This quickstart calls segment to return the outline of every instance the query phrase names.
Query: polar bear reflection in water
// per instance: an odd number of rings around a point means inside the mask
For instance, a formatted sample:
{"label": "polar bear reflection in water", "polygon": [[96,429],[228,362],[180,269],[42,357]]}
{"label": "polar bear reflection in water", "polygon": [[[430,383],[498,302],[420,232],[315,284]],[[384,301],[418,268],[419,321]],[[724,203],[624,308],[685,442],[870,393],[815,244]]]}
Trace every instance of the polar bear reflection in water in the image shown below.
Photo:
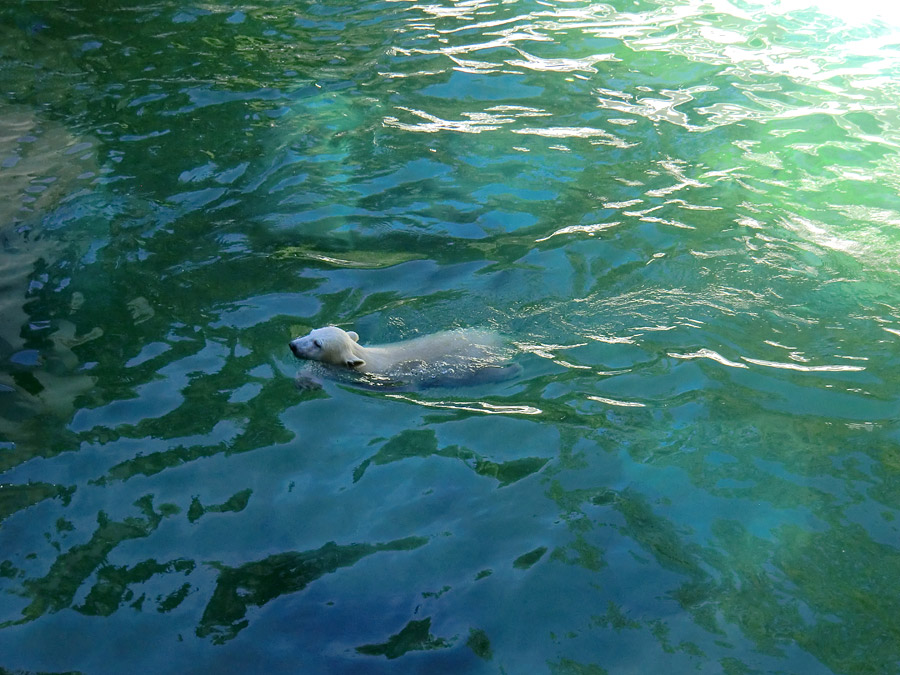
{"label": "polar bear reflection in water", "polygon": [[[479,329],[460,329],[441,332],[394,343],[366,346],[360,345],[358,333],[331,326],[312,330],[308,335],[297,338],[290,342],[290,348],[297,358],[323,364],[328,374],[365,386],[392,388],[423,388],[437,386],[466,386],[510,380],[520,374],[521,366],[510,362],[512,351],[500,335],[492,331]],[[298,386],[305,388],[321,388],[321,381],[302,373],[297,379]]]}

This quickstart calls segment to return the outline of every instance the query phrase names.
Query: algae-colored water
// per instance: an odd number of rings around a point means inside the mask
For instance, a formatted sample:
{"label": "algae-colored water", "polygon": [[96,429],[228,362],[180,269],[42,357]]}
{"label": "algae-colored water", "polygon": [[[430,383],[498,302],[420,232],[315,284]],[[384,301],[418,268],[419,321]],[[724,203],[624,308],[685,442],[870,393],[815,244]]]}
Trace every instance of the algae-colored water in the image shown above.
{"label": "algae-colored water", "polygon": [[[900,12],[883,3],[483,1],[277,2],[74,2],[22,0],[0,11],[0,671],[94,673],[891,673],[900,671],[900,275]],[[368,390],[338,379],[313,392],[297,388],[289,339],[325,324],[337,324],[376,344],[457,327],[491,327],[511,339],[523,374],[508,382],[421,391]]]}

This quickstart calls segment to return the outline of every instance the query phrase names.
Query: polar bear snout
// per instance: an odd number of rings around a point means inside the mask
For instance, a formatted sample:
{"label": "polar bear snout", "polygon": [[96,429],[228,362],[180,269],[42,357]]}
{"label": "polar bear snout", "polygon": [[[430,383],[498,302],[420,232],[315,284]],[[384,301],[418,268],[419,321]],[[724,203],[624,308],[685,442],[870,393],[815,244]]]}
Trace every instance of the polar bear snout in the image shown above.
{"label": "polar bear snout", "polygon": [[309,358],[307,346],[303,344],[304,338],[297,338],[289,343],[290,348],[295,357],[303,359]]}

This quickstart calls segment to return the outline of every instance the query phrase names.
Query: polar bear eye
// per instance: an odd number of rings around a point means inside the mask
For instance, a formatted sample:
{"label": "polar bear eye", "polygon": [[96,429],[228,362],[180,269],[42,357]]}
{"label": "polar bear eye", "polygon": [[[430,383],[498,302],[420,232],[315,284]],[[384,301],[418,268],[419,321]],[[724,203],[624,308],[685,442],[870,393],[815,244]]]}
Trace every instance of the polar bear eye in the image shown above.
{"label": "polar bear eye", "polygon": [[320,349],[322,348],[322,344],[320,340],[318,339],[314,339],[313,342],[315,346],[315,347]]}

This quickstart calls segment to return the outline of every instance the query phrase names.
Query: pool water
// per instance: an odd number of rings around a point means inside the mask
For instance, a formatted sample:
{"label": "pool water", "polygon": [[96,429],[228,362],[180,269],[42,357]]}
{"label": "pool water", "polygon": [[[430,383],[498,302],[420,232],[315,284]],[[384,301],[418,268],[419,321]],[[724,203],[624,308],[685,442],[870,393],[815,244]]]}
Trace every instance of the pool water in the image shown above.
{"label": "pool water", "polygon": [[[520,0],[211,3],[20,1],[0,11],[0,671],[111,673],[888,673],[900,671],[900,207],[900,12],[883,3]],[[370,345],[468,326],[495,330],[509,338],[522,373],[510,381],[411,391],[361,388],[338,378],[318,390],[299,389],[289,340],[328,323],[354,330]]]}

